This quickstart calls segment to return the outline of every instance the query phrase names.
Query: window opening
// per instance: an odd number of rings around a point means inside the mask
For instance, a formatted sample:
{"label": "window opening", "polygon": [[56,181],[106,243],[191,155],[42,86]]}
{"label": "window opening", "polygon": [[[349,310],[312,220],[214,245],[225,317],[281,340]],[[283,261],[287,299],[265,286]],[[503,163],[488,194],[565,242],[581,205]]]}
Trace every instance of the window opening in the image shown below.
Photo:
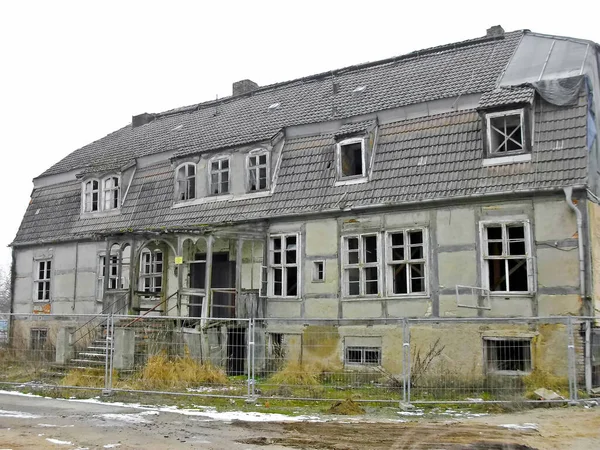
{"label": "window opening", "polygon": [[248,191],[256,191],[268,188],[268,153],[264,152],[265,153],[253,154],[249,155],[248,160]]}
{"label": "window opening", "polygon": [[320,282],[325,280],[325,266],[324,261],[315,261],[313,264],[313,281],[316,282]]}
{"label": "window opening", "polygon": [[37,262],[37,268],[35,284],[36,290],[36,297],[35,297],[37,301],[50,301],[51,277],[51,268],[52,264],[51,260],[42,260]]}
{"label": "window opening", "polygon": [[426,257],[426,251],[424,239],[425,233],[423,229],[416,230],[406,230],[398,232],[390,233],[388,239],[389,252],[388,265],[388,271],[391,282],[391,294],[406,294],[415,293],[422,294],[426,293],[426,279],[425,275]]}
{"label": "window opening", "polygon": [[90,180],[85,183],[84,188],[84,212],[93,212],[99,210],[99,184],[97,180]]}
{"label": "window opening", "polygon": [[144,249],[141,254],[140,277],[140,290],[146,292],[157,294],[160,294],[162,290],[163,264],[163,252],[159,250],[151,251],[147,249]]}
{"label": "window opening", "polygon": [[377,235],[361,235],[346,237],[344,248],[345,252],[344,271],[346,296],[352,296],[375,295],[379,294],[379,268],[378,245]]}
{"label": "window opening", "polygon": [[360,142],[356,142],[345,144],[339,144],[340,172],[341,177],[365,176],[363,160],[363,145],[362,140]]}
{"label": "window opening", "polygon": [[211,176],[211,194],[225,194],[229,192],[229,159],[219,159],[211,162],[211,168],[210,172]]}
{"label": "window opening", "polygon": [[271,249],[270,248],[271,259],[270,263],[271,267],[271,291],[273,296],[295,297],[298,296],[298,272],[299,268],[298,259],[298,244],[299,236],[295,234],[288,235],[272,236],[270,241]]}
{"label": "window opening", "polygon": [[192,199],[196,198],[196,168],[195,164],[190,163],[182,165],[178,170],[177,173],[177,178],[178,200],[183,201]]}
{"label": "window opening", "polygon": [[526,227],[524,223],[502,223],[500,224],[489,224],[484,227],[484,262],[487,268],[487,283],[490,291],[505,292],[529,292],[529,268],[530,260],[527,255],[526,234]]}
{"label": "window opening", "polygon": [[102,300],[104,292],[104,282],[106,274],[106,255],[103,254],[99,256],[98,268],[97,291],[97,300]]}
{"label": "window opening", "polygon": [[485,347],[487,362],[487,367],[489,372],[497,372],[514,373],[531,372],[532,368],[531,353],[531,339],[527,338],[485,338]]}
{"label": "window opening", "polygon": [[501,154],[519,152],[524,150],[523,138],[522,113],[502,113],[500,114],[492,114],[488,115],[488,130],[490,154]]}
{"label": "window opening", "polygon": [[103,182],[103,188],[104,210],[110,210],[119,208],[119,194],[120,190],[118,177],[108,177]]}
{"label": "window opening", "polygon": [[346,347],[345,362],[347,364],[369,365],[374,366],[381,365],[381,347]]}
{"label": "window opening", "polygon": [[30,329],[30,350],[43,350],[46,345],[48,337],[48,330],[46,329],[32,328],[34,329]]}

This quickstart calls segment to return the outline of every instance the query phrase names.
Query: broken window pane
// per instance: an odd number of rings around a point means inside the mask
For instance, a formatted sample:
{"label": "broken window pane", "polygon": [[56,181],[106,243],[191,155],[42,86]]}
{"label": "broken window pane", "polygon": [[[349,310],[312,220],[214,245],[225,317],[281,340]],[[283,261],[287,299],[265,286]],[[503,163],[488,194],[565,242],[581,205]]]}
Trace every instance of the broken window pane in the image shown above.
{"label": "broken window pane", "polygon": [[507,289],[505,267],[505,260],[488,260],[489,286],[491,291],[506,291]]}
{"label": "broken window pane", "polygon": [[297,296],[297,267],[291,267],[286,270],[287,275],[286,284],[287,289],[286,296]]}
{"label": "broken window pane", "polygon": [[276,268],[273,270],[274,278],[274,295],[279,296],[283,295],[282,294],[282,269],[280,268]]}
{"label": "broken window pane", "polygon": [[510,291],[528,291],[527,267],[526,263],[526,259],[508,259],[509,281],[509,285]]}
{"label": "broken window pane", "polygon": [[406,264],[400,264],[398,265],[392,265],[393,285],[393,294],[403,294],[408,293],[408,289]]}
{"label": "broken window pane", "polygon": [[377,236],[367,236],[363,238],[364,245],[364,249],[365,261],[367,263],[373,262],[377,262],[378,259],[377,254]]}
{"label": "broken window pane", "polygon": [[520,114],[512,114],[493,117],[489,118],[490,136],[490,153],[497,153],[518,152],[523,150],[523,137]]}
{"label": "broken window pane", "polygon": [[356,143],[348,144],[340,146],[340,168],[342,177],[360,176],[364,176],[363,169],[362,144],[361,141]]}

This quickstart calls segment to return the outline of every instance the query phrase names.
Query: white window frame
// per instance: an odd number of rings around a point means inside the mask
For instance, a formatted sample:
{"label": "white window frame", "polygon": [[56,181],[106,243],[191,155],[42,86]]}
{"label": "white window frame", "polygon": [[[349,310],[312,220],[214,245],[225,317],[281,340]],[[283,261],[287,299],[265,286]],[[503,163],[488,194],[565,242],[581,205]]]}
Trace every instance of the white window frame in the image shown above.
{"label": "white window frame", "polygon": [[[487,149],[488,147],[487,156],[490,157],[500,157],[528,153],[525,130],[526,130],[524,109],[520,109],[495,112],[486,114],[486,127]],[[500,152],[492,147],[492,127],[491,122],[494,118],[510,116],[517,116],[518,115],[520,120],[521,142],[522,149],[518,150]],[[506,142],[508,138],[503,141]]]}
{"label": "white window frame", "polygon": [[[102,210],[101,183],[99,179],[95,178],[91,178],[82,182],[82,212],[91,214],[99,212]],[[93,195],[97,194],[96,209],[92,209],[94,201],[93,200]],[[97,184],[97,188],[93,190],[93,184],[95,181]],[[91,187],[90,191],[87,190],[88,183]]]}
{"label": "white window frame", "polygon": [[[120,190],[121,188],[120,177],[116,175],[109,175],[102,180],[102,210],[107,211],[120,209],[120,203],[121,199]],[[108,182],[112,182],[116,180],[116,186],[113,182],[113,185],[107,187]]]}
{"label": "white window frame", "polygon": [[[315,260],[317,261],[313,261],[312,274],[312,282],[317,283],[324,283],[326,279],[326,264],[324,260]],[[322,278],[319,278],[319,272],[318,265],[321,264],[322,266]]]}
{"label": "white window frame", "polygon": [[[158,296],[163,292],[164,286],[165,253],[160,249],[154,249],[144,248],[140,254],[139,283],[139,291],[146,292],[150,295],[154,296]],[[156,278],[160,278],[160,289],[157,290]],[[156,255],[160,253],[161,255],[161,260],[157,262]],[[148,255],[150,256],[150,260],[147,262],[143,259]],[[147,279],[150,281],[147,287],[145,281]],[[160,270],[157,269],[160,264]]]}
{"label": "white window frame", "polygon": [[[198,168],[196,163],[187,161],[179,165],[175,170],[175,184],[176,202],[185,202],[194,200],[198,198]],[[193,181],[194,187],[194,196],[190,196],[190,185]],[[188,171],[188,167],[194,167],[194,175],[189,175]],[[183,169],[184,178],[180,178],[179,173]],[[182,199],[182,192],[186,195]],[[185,186],[182,190],[182,184]]]}
{"label": "white window frame", "polygon": [[[301,296],[302,279],[301,272],[301,233],[283,233],[271,234],[269,237],[269,274],[268,293],[269,297],[296,299]],[[287,295],[287,272],[289,268],[295,268],[297,275],[297,284],[296,295]],[[293,263],[288,263],[286,257],[286,250],[285,246],[287,237],[292,237],[296,237],[296,261]],[[274,255],[276,251],[274,247],[274,239],[281,238],[281,249],[276,252],[281,252],[280,263],[276,264],[274,261]],[[281,294],[275,294],[275,270],[281,270]]]}
{"label": "white window frame", "polygon": [[[382,297],[382,274],[381,265],[382,261],[381,242],[381,233],[377,232],[366,232],[357,234],[350,234],[342,236],[341,248],[342,256],[342,294],[344,298],[375,298]],[[376,238],[377,258],[377,262],[365,262],[364,245],[364,238],[373,236]],[[377,268],[377,294],[365,294],[365,288],[366,283],[365,276],[365,269],[370,268]],[[349,281],[348,272],[355,269],[359,269],[359,294],[355,295],[350,295],[349,290]],[[352,265],[349,261],[349,256],[348,239],[358,238],[358,263]]]}
{"label": "white window frame", "polygon": [[[534,260],[532,253],[532,239],[530,223],[528,219],[505,219],[503,220],[484,220],[479,222],[480,250],[480,258],[482,282],[481,284],[484,289],[488,290],[491,296],[498,296],[502,297],[509,296],[530,295],[535,292],[536,286]],[[504,260],[507,266],[509,259],[526,259],[527,282],[528,288],[526,291],[510,291],[510,280],[506,279],[507,291],[494,291],[490,290],[489,279],[489,265],[487,261],[496,260]],[[525,256],[520,258],[511,258],[511,256],[523,256],[521,255],[512,255],[508,254],[506,246],[509,242],[506,229],[511,225],[523,225],[524,229]],[[502,227],[502,244],[503,250],[501,256],[489,256],[488,251],[486,229],[491,226],[498,226]],[[506,265],[504,273],[508,273],[508,269]]]}
{"label": "white window frame", "polygon": [[[485,373],[493,375],[525,375],[530,374],[534,370],[533,343],[532,337],[510,336],[484,336],[483,339],[484,363]],[[490,342],[505,342],[508,341],[529,341],[529,370],[522,371],[516,370],[507,370],[499,369],[495,367],[491,367],[496,360],[492,361],[489,353],[488,344]]]}
{"label": "white window frame", "polygon": [[[213,158],[208,161],[208,175],[209,195],[215,196],[222,195],[226,195],[231,193],[231,158],[228,156],[219,156],[214,158]],[[223,173],[227,173],[227,182],[228,188],[225,193],[222,189],[222,183],[223,185],[222,176]],[[213,192],[214,185],[212,179],[213,174],[217,175],[218,179],[217,184],[218,188],[218,192]],[[218,163],[220,169],[213,170],[212,164]],[[225,160],[228,164],[227,169],[223,169],[222,165]]]}
{"label": "white window frame", "polygon": [[[250,151],[246,157],[246,191],[250,193],[268,191],[271,185],[270,180],[270,151],[261,148]],[[266,176],[265,187],[251,190],[251,173],[254,172],[255,179],[260,183],[260,179],[259,177],[261,168],[265,168]],[[250,166],[250,162],[251,158],[257,158],[257,165],[253,166]],[[260,164],[260,156],[264,155],[266,156],[266,164]]]}
{"label": "white window frame", "polygon": [[[52,301],[52,284],[53,267],[52,258],[45,258],[43,259],[36,259],[34,263],[34,286],[33,301],[37,303],[48,303]],[[44,264],[43,277],[40,277],[41,265]],[[40,284],[42,287],[42,299],[39,298]],[[47,267],[49,263],[50,268]]]}
{"label": "white window frame", "polygon": [[[342,184],[360,182],[366,181],[367,177],[367,163],[365,142],[365,138],[361,137],[359,138],[349,138],[341,141],[336,144],[336,167],[338,183]],[[343,175],[342,168],[342,147],[349,145],[355,144],[360,143],[361,145],[362,173],[355,175]]]}
{"label": "white window frame", "polygon": [[106,273],[106,265],[107,261],[105,252],[98,253],[97,285],[97,289],[96,300],[100,302],[103,300],[104,292],[104,285]]}
{"label": "white window frame", "polygon": [[[386,295],[390,297],[425,297],[429,295],[429,246],[428,229],[425,227],[412,227],[403,229],[389,230],[385,232],[386,273]],[[393,266],[404,263],[407,274],[407,293],[394,293],[394,281]],[[422,232],[423,259],[414,259],[410,258],[410,246],[407,239],[408,233],[418,231]],[[410,268],[410,264],[419,264],[423,263],[424,281],[425,292],[412,292],[412,288]],[[400,233],[404,234],[404,251],[405,260],[393,260],[392,235]]]}

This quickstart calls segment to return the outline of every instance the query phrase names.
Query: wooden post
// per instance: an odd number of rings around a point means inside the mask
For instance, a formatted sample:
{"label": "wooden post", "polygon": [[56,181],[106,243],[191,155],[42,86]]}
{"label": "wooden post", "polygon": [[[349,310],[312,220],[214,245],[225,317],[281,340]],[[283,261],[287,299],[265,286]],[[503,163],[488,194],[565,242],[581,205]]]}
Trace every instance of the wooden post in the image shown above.
{"label": "wooden post", "polygon": [[206,256],[205,288],[205,296],[202,304],[201,321],[202,326],[204,326],[206,319],[212,315],[211,308],[212,297],[211,292],[212,265],[213,247],[214,235],[209,235],[206,240],[207,247]]}
{"label": "wooden post", "polygon": [[242,238],[237,238],[236,263],[236,280],[235,282],[236,292],[234,300],[234,317],[237,317],[236,307],[241,296],[242,280],[242,266],[243,260],[242,256],[243,248],[243,242],[244,242]]}

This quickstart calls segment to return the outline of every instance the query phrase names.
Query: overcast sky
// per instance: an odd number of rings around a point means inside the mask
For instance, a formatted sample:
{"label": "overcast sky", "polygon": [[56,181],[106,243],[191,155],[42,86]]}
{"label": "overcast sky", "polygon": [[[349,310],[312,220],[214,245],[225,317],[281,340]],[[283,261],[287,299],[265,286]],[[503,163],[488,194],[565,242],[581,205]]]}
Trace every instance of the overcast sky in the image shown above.
{"label": "overcast sky", "polygon": [[0,223],[0,264],[9,264],[10,250],[6,247],[14,237],[29,200],[33,178],[71,152],[129,123],[132,116],[143,112],[157,112],[230,95],[232,82],[247,78],[264,85],[364,62],[377,60],[432,46],[483,36],[489,26],[501,24],[507,32],[526,28],[537,32],[583,38],[600,42],[599,3],[593,0],[580,2],[476,1],[405,2],[401,1],[246,1],[86,1],[49,1],[3,0],[0,4],[0,125],[2,216]]}

